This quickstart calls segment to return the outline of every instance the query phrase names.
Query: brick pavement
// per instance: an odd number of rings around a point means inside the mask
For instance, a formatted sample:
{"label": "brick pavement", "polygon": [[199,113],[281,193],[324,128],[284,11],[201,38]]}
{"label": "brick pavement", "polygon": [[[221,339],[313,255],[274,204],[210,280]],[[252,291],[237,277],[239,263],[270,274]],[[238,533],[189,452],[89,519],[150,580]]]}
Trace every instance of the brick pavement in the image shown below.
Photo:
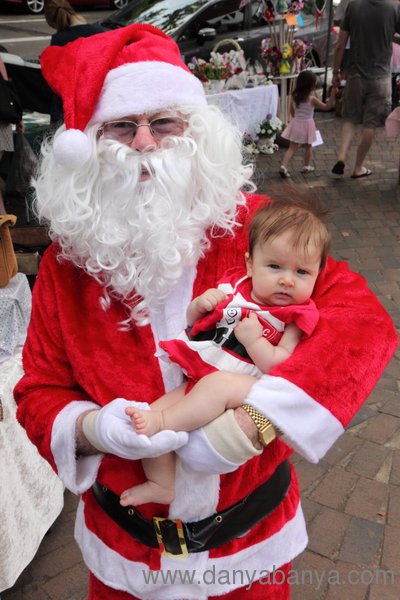
{"label": "brick pavement", "polygon": [[[303,503],[309,530],[309,545],[305,552],[293,562],[297,577],[293,572],[293,600],[400,600],[400,588],[400,355],[398,351],[374,391],[337,443],[317,465],[309,464],[297,455],[294,459],[299,473]],[[331,209],[329,221],[333,237],[333,256],[348,262],[354,270],[364,275],[400,329],[400,188],[398,184],[399,142],[386,139],[383,129],[379,134],[366,165],[374,171],[373,176],[358,180],[350,180],[348,169],[344,178],[338,181],[331,178],[328,173],[334,163],[341,122],[330,112],[315,115],[325,143],[315,150],[316,172],[306,176],[300,175],[301,157],[297,156],[290,167],[293,177],[283,182],[277,173],[283,150],[271,156],[262,156],[257,161],[256,176],[260,190],[273,194],[289,193],[293,188],[309,192],[324,200]],[[73,524],[77,498],[66,492],[64,510],[42,543],[36,556],[12,589],[2,593],[2,600],[85,600],[87,590],[87,572],[73,538]]]}

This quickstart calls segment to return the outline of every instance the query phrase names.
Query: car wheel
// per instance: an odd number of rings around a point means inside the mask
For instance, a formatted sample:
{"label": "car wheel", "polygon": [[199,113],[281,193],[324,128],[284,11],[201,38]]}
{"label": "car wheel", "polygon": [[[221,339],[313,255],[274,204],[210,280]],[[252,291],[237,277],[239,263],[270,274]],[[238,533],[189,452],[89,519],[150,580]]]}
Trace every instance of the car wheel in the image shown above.
{"label": "car wheel", "polygon": [[111,0],[110,4],[111,8],[116,9],[120,9],[126,6],[129,0]]}
{"label": "car wheel", "polygon": [[24,0],[24,5],[28,13],[33,14],[39,14],[43,12],[44,8],[44,0]]}

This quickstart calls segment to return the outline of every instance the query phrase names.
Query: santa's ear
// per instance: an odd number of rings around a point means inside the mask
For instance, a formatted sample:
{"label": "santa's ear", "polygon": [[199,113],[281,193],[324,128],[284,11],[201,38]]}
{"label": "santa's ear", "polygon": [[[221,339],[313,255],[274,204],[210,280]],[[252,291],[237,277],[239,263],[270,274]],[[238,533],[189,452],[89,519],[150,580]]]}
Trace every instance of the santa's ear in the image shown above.
{"label": "santa's ear", "polygon": [[248,251],[247,253],[246,251],[245,256],[246,268],[247,272],[247,276],[251,277],[252,275],[252,259]]}

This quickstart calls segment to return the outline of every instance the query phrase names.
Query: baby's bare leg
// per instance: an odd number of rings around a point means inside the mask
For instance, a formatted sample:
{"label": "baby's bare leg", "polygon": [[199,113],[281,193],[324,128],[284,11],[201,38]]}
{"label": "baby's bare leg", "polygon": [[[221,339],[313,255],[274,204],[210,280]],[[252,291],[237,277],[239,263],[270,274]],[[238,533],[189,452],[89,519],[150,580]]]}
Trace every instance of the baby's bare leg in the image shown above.
{"label": "baby's bare leg", "polygon": [[132,422],[137,433],[144,434],[150,436],[164,429],[162,421],[162,410],[169,407],[183,398],[187,383],[185,383],[170,392],[162,396],[151,404],[151,410],[141,410],[134,407],[128,407],[125,411],[127,415],[131,417]]}
{"label": "baby's bare leg", "polygon": [[131,505],[136,506],[150,502],[164,504],[169,504],[174,500],[175,494],[175,454],[171,452],[156,458],[142,459],[142,465],[148,481],[144,483],[126,490],[121,495],[120,500],[121,506],[126,506]]}
{"label": "baby's bare leg", "polygon": [[[175,431],[190,431],[206,424],[221,414],[228,408],[238,408],[247,396],[253,384],[258,380],[254,377],[241,374],[223,372],[219,371],[206,376],[199,381],[188,394],[179,401],[172,404],[169,408],[165,408],[153,421],[151,433],[147,433],[150,429],[142,428],[140,432],[149,435],[156,433],[154,426],[155,422],[162,425],[162,429],[171,429]],[[146,416],[154,412],[150,411],[134,411]]]}

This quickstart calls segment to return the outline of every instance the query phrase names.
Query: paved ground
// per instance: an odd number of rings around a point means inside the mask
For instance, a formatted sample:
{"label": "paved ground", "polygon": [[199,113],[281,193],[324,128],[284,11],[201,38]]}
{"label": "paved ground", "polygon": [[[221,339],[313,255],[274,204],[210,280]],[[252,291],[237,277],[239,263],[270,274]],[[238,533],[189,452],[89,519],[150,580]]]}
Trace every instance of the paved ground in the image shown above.
{"label": "paved ground", "polygon": [[[293,586],[293,600],[400,600],[400,355],[399,351],[371,396],[345,433],[318,465],[312,465],[295,456],[301,484],[303,501],[310,537],[308,548],[294,563],[298,584]],[[380,132],[367,165],[375,172],[372,176],[358,180],[349,179],[349,170],[341,181],[331,179],[328,174],[334,162],[341,122],[330,113],[316,115],[325,144],[315,150],[316,173],[308,176],[300,175],[301,159],[297,157],[291,169],[293,176],[289,181],[282,181],[277,173],[283,150],[272,156],[262,156],[257,162],[257,177],[261,190],[274,194],[291,193],[294,189],[311,193],[323,199],[331,209],[329,221],[333,236],[333,254],[338,258],[348,261],[353,269],[364,275],[400,328],[400,189],[398,182],[399,144]],[[66,493],[64,510],[44,540],[37,555],[12,589],[2,593],[2,600],[85,600],[87,587],[87,572],[73,538],[73,524],[76,500],[70,493]]]}

